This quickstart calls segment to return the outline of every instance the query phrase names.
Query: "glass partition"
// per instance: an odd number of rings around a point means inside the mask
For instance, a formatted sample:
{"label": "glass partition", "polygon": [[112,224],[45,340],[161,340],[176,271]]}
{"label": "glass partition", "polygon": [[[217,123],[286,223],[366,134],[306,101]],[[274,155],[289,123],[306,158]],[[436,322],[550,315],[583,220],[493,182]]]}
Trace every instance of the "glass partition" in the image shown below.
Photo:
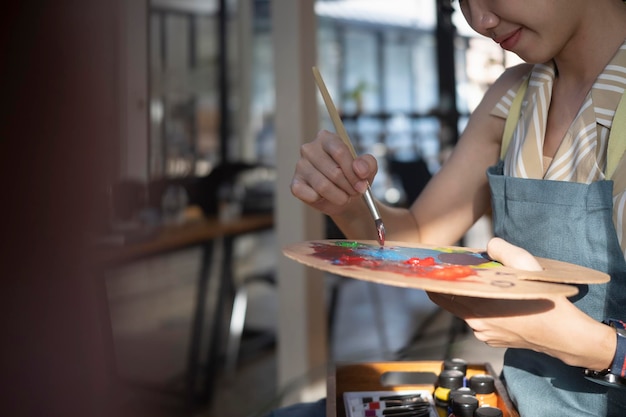
{"label": "glass partition", "polygon": [[[150,28],[150,177],[206,176],[223,158],[235,160],[245,159],[270,165],[275,164],[273,54],[271,40],[270,0],[151,0],[149,16]],[[373,152],[385,159],[403,162],[424,159],[432,173],[438,169],[440,134],[437,46],[435,14],[437,0],[395,0],[391,8],[388,1],[339,0],[331,1],[318,0],[316,4],[318,19],[318,65],[359,152]],[[456,11],[453,19],[459,28],[454,46],[456,59],[457,101],[460,131],[485,89],[510,61],[492,41],[475,37],[466,27],[461,27],[463,20]],[[220,28],[219,6],[226,3],[226,24]],[[325,111],[320,111],[322,127],[333,129]],[[220,48],[225,48],[225,60],[220,62]],[[220,82],[220,71],[226,71],[225,83]],[[383,189],[391,185],[388,181],[380,185]]]}

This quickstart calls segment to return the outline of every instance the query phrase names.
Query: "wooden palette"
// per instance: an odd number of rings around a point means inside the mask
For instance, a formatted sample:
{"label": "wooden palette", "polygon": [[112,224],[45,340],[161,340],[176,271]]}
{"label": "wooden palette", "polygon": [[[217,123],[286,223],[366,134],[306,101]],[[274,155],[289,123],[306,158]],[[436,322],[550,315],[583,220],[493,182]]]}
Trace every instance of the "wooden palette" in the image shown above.
{"label": "wooden palette", "polygon": [[577,286],[567,284],[598,284],[609,281],[609,275],[589,268],[545,258],[536,258],[544,270],[540,271],[524,271],[511,268],[486,258],[481,250],[463,247],[418,245],[407,242],[388,242],[381,248],[376,241],[316,240],[290,244],[283,248],[283,254],[289,258],[313,268],[356,279],[394,286],[419,289],[439,293],[501,299],[539,299],[554,295],[572,296],[578,293]]}

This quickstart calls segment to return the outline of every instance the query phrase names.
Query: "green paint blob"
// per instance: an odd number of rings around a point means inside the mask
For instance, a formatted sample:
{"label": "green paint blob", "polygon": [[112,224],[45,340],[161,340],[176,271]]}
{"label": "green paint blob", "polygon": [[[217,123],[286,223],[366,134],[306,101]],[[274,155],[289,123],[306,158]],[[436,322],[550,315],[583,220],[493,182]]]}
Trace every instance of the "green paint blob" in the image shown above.
{"label": "green paint blob", "polygon": [[354,248],[358,247],[359,243],[355,241],[350,242],[348,241],[338,241],[337,243],[336,241],[336,246],[345,247]]}

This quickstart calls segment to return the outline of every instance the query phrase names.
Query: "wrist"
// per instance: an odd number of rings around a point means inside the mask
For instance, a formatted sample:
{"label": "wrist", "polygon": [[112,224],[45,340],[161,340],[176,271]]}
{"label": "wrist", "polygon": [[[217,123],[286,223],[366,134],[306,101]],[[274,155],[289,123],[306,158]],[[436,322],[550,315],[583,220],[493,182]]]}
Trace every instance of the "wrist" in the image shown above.
{"label": "wrist", "polygon": [[626,322],[619,320],[608,320],[608,325],[615,329],[616,335],[616,349],[610,368],[611,373],[618,375],[622,378],[626,378]]}
{"label": "wrist", "polygon": [[609,367],[599,371],[590,369],[585,369],[585,376],[592,381],[606,385],[617,387],[626,388],[626,322],[611,319],[604,322],[612,331],[612,336],[615,348],[610,351],[613,353]]}

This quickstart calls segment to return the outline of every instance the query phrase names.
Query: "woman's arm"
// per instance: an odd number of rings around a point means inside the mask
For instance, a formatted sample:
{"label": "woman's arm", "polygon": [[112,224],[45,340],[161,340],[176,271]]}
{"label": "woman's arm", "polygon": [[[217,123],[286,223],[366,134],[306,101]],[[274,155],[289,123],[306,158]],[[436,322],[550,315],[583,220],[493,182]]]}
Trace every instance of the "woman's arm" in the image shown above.
{"label": "woman's arm", "polygon": [[[485,213],[490,204],[489,191],[486,175],[487,168],[498,161],[504,123],[503,119],[490,115],[491,111],[506,92],[531,68],[527,64],[508,69],[488,91],[472,115],[451,156],[409,209],[395,208],[378,203],[379,210],[385,226],[387,240],[420,242],[434,244],[452,244],[458,241],[477,219]],[[360,195],[366,190],[367,181],[372,182],[377,172],[377,163],[373,155],[363,155],[353,160],[348,149],[334,132],[321,131],[313,141],[302,146],[300,159],[297,164],[291,186],[292,193],[304,202],[330,216],[349,239],[376,239],[376,231],[369,213]]]}
{"label": "woman's arm", "polygon": [[610,367],[616,348],[616,336],[615,329],[594,320],[582,312],[565,297],[554,297],[544,300],[504,300],[464,297],[430,293],[429,297],[436,303],[464,320],[473,331],[476,338],[493,347],[522,348],[542,352],[557,358],[570,365],[598,370]]}

